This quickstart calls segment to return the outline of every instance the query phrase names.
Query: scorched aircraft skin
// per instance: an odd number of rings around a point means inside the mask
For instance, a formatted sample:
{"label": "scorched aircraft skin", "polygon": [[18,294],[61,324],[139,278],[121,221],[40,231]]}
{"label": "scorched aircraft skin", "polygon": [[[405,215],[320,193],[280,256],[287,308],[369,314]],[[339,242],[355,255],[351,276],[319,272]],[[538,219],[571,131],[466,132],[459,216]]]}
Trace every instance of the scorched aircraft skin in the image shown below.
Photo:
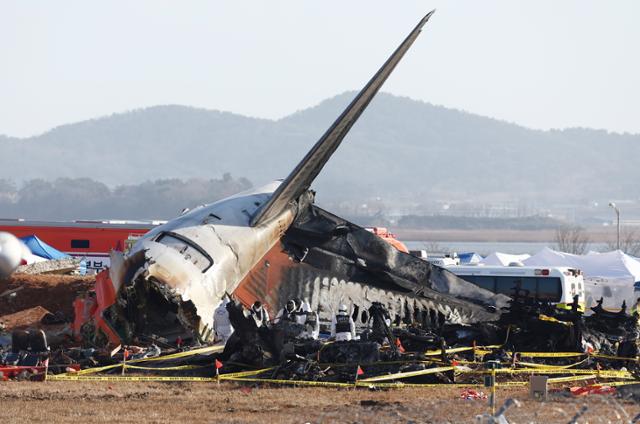
{"label": "scorched aircraft skin", "polygon": [[113,251],[110,275],[118,301],[105,312],[105,318],[125,341],[151,334],[171,339],[190,336],[208,339],[212,330],[214,312],[226,294],[232,294],[248,305],[259,298],[275,312],[291,297],[306,298],[324,321],[328,320],[341,303],[348,303],[359,321],[366,321],[365,310],[376,300],[388,305],[395,320],[416,320],[436,325],[445,321],[463,323],[495,319],[507,298],[489,292],[456,277],[447,271],[397,250],[375,235],[314,205],[314,193],[309,187],[347,133],[416,38],[432,14],[426,15],[287,178],[190,211],[149,232],[137,242],[126,256]]}

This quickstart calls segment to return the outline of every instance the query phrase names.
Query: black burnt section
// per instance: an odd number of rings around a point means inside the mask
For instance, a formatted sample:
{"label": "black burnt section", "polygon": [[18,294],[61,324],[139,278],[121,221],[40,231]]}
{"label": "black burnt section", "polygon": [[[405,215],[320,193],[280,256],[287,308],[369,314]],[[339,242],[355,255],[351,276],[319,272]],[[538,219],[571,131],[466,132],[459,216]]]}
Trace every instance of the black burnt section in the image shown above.
{"label": "black burnt section", "polygon": [[[298,274],[314,274],[356,284],[347,284],[339,290],[328,289],[330,306],[325,300],[319,303],[334,310],[341,298],[349,300],[362,311],[368,309],[373,301],[381,301],[404,321],[442,314],[456,322],[496,320],[499,316],[499,310],[509,302],[507,297],[491,293],[461,279],[449,272],[420,259],[399,251],[388,243],[365,229],[336,216],[312,204],[308,204],[300,210],[296,219],[282,239],[284,248],[293,259],[307,266]],[[298,293],[304,297],[314,291],[308,278],[289,277],[282,287],[281,300]]]}
{"label": "black burnt section", "polygon": [[151,341],[155,343],[173,345],[178,338],[188,343],[206,339],[211,330],[206,329],[202,334],[198,332],[200,320],[191,301],[183,302],[180,297],[171,293],[165,285],[151,278],[147,280],[141,276],[120,289],[116,303],[105,311],[105,317],[111,326],[118,334],[125,343],[143,343]]}

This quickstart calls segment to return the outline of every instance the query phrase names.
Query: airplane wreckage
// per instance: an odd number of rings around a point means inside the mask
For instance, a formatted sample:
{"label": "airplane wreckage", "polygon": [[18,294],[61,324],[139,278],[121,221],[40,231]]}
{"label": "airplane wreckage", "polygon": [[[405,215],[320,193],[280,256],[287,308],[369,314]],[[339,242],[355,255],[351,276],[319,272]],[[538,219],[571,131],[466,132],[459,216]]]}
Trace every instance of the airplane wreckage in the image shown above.
{"label": "airplane wreckage", "polygon": [[[208,342],[212,339],[214,312],[228,296],[234,299],[227,308],[237,336],[250,349],[264,344],[262,351],[267,351],[276,334],[260,330],[242,314],[242,305],[247,306],[258,300],[270,307],[272,313],[283,307],[289,298],[305,299],[323,324],[329,323],[341,304],[346,304],[359,328],[380,320],[381,313],[387,314],[390,322],[410,324],[426,331],[415,333],[395,326],[393,335],[385,320],[379,340],[402,340],[403,345],[423,348],[462,340],[467,333],[467,342],[484,340],[488,344],[511,337],[520,346],[575,349],[583,349],[586,342],[615,354],[623,346],[634,352],[637,333],[633,318],[597,309],[590,329],[585,327],[575,299],[573,311],[563,313],[520,294],[517,287],[512,298],[485,290],[421,259],[400,251],[378,236],[315,205],[315,194],[310,186],[387,78],[416,39],[433,12],[424,17],[318,141],[285,179],[191,210],[151,231],[136,242],[127,254],[112,252],[110,270],[97,275],[95,296],[76,300],[74,333],[78,336],[89,323],[95,327],[89,333],[95,344],[98,335],[111,345],[163,341],[167,344]],[[249,354],[243,358],[246,364],[259,355]],[[607,335],[617,331],[615,342]]]}
{"label": "airplane wreckage", "polygon": [[[145,234],[127,253],[112,252],[110,269],[97,274],[94,288],[74,299],[73,341],[70,337],[68,319],[59,311],[42,316],[38,329],[13,329],[9,351],[0,327],[0,379],[14,378],[79,379],[104,378],[89,374],[130,370],[139,374],[162,373],[148,378],[229,380],[245,384],[304,384],[337,387],[400,387],[404,384],[479,384],[489,369],[506,368],[499,379],[520,385],[519,374],[562,375],[553,384],[588,379],[626,386],[634,399],[640,399],[639,316],[627,313],[625,303],[617,313],[603,308],[601,299],[585,318],[579,294],[562,309],[544,299],[535,298],[517,282],[510,296],[495,294],[457,277],[453,273],[398,250],[383,238],[314,205],[313,181],[433,13],[422,20],[286,179],[194,209]],[[304,319],[258,320],[246,308],[257,300],[269,306],[272,314],[293,299],[306,301],[311,311],[301,312]],[[327,325],[339,310],[350,312],[359,335],[348,340],[319,337],[318,323]],[[214,319],[221,311],[233,329],[223,345],[213,340]]]}
{"label": "airplane wreckage", "polygon": [[119,339],[126,342],[151,334],[168,340],[207,339],[213,327],[214,312],[228,293],[246,305],[259,300],[276,310],[292,297],[307,299],[322,321],[328,322],[340,304],[348,303],[357,321],[366,322],[366,315],[373,302],[379,302],[387,307],[394,319],[418,315],[431,322],[469,323],[496,319],[509,298],[482,289],[420,259],[399,251],[377,236],[316,206],[310,186],[387,78],[416,39],[431,16],[432,12],[423,18],[319,140],[286,178],[189,211],[149,232],[135,243],[127,254],[112,252],[109,278],[98,278],[97,290],[100,327],[113,342]]}

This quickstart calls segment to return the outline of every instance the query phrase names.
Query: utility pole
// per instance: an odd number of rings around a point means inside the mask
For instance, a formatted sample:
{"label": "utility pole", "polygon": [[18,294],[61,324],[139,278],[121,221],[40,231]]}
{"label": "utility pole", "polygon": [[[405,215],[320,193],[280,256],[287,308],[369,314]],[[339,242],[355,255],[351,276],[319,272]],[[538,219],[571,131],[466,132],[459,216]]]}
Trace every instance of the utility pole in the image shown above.
{"label": "utility pole", "polygon": [[617,218],[617,250],[620,250],[620,211],[619,209],[614,202],[609,202],[609,206],[613,208],[616,214]]}

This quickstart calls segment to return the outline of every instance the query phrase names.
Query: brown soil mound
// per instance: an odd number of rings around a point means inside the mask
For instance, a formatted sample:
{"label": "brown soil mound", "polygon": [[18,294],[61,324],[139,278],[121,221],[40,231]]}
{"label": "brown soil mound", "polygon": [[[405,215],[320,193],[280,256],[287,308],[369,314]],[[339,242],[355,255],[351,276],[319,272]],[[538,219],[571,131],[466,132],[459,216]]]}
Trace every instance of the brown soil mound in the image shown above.
{"label": "brown soil mound", "polygon": [[38,327],[43,317],[49,313],[49,311],[41,306],[37,306],[32,308],[26,309],[12,314],[0,316],[0,322],[8,329],[12,329],[32,327]]}
{"label": "brown soil mound", "polygon": [[95,283],[95,276],[84,277],[78,276],[16,274],[6,279],[0,279],[0,295],[8,290],[19,289],[14,295],[7,295],[0,297],[0,316],[4,316],[39,306],[54,313],[60,311],[68,318],[73,318],[73,308],[72,304],[77,295],[92,288]]}

